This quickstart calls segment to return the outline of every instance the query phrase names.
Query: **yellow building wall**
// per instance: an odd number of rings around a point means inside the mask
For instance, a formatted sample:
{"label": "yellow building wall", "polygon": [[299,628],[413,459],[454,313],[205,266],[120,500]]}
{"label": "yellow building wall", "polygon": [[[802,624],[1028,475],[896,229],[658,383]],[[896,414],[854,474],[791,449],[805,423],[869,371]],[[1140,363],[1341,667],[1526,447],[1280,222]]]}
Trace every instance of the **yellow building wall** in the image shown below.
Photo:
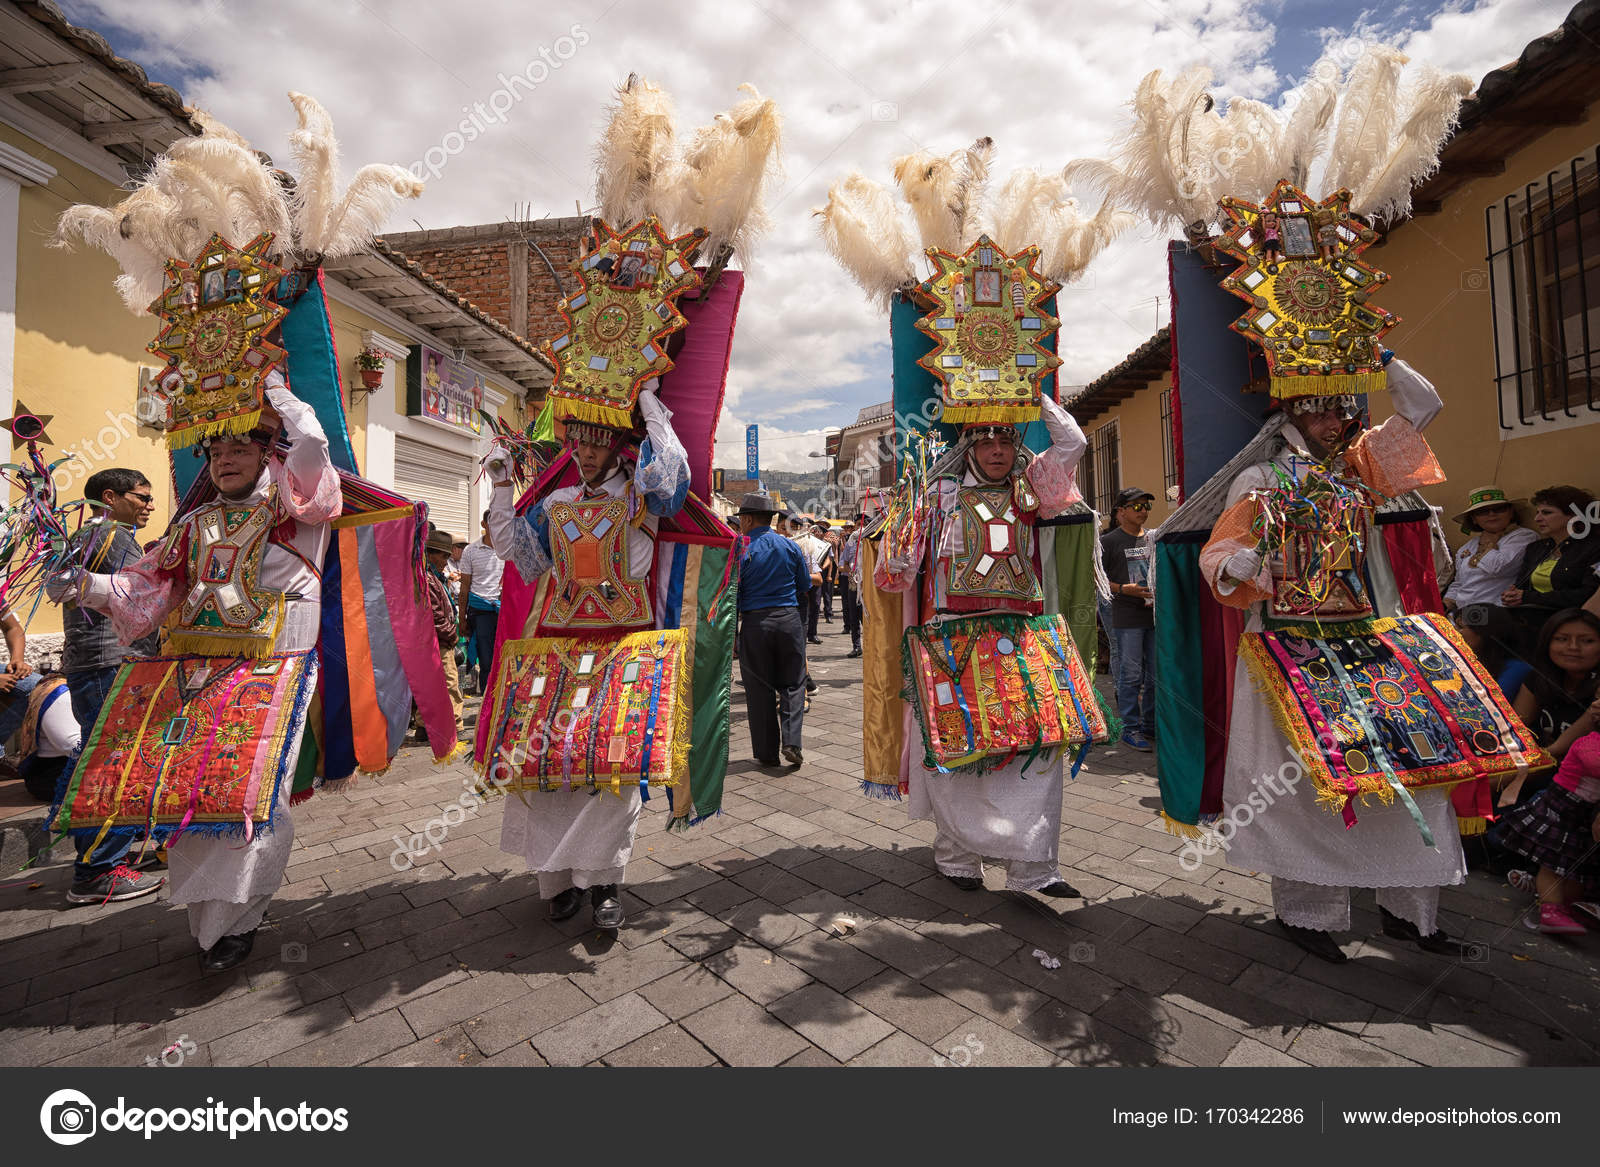
{"label": "yellow building wall", "polygon": [[1159,526],[1176,506],[1166,498],[1164,450],[1162,440],[1161,392],[1170,386],[1170,372],[1086,424],[1084,428],[1092,443],[1094,433],[1113,420],[1118,421],[1120,432],[1120,474],[1122,487],[1137,487],[1156,495],[1147,522],[1147,526]]}
{"label": "yellow building wall", "polygon": [[[42,413],[55,415],[46,430],[55,443],[42,451],[49,461],[76,453],[56,477],[62,501],[81,498],[89,474],[117,465],[141,471],[153,483],[157,509],[143,537],[152,539],[168,523],[173,504],[169,463],[159,431],[138,428],[134,415],[140,364],[154,368],[161,363],[144,349],[156,333],[154,318],[134,316],[112,286],[121,268],[100,251],[80,246],[70,252],[46,246],[61,212],[76,202],[114,203],[121,194],[111,183],[10,128],[0,125],[0,139],[55,167],[57,174],[44,186],[22,186],[19,209],[15,357],[15,399]],[[60,632],[60,610],[45,601],[28,626],[32,634]]]}
{"label": "yellow building wall", "polygon": [[[1500,430],[1497,398],[1492,306],[1487,281],[1485,209],[1554,169],[1565,170],[1570,159],[1592,148],[1600,129],[1600,117],[1590,116],[1583,125],[1553,129],[1508,157],[1503,175],[1475,180],[1447,196],[1440,214],[1421,216],[1396,228],[1385,245],[1368,250],[1365,258],[1392,277],[1373,301],[1404,318],[1388,335],[1385,342],[1437,386],[1446,407],[1426,433],[1450,481],[1423,492],[1430,502],[1456,513],[1473,487],[1493,483],[1524,499],[1541,487],[1567,482],[1600,494],[1600,423],[1524,436]],[[1374,421],[1393,412],[1386,394],[1372,397]],[[1446,526],[1453,541],[1465,538],[1451,523]]]}

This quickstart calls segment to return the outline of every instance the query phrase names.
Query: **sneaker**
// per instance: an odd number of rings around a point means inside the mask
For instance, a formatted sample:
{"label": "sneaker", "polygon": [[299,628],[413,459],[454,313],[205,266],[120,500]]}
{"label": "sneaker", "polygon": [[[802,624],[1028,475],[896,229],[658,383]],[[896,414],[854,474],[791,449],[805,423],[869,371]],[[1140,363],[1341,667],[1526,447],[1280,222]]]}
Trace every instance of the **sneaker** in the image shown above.
{"label": "sneaker", "polygon": [[781,748],[782,755],[787,762],[796,767],[803,765],[803,754],[801,748],[797,746],[786,745]]}
{"label": "sneaker", "polygon": [[1530,914],[1525,921],[1529,928],[1546,934],[1559,935],[1582,935],[1585,931],[1584,926],[1574,918],[1565,905],[1553,903],[1540,904],[1537,918]]}
{"label": "sneaker", "polygon": [[120,864],[92,881],[73,884],[66,896],[68,902],[77,904],[117,902],[139,898],[157,892],[165,884],[165,878],[136,871],[125,865]]}
{"label": "sneaker", "polygon": [[1151,752],[1153,748],[1150,742],[1137,731],[1124,731],[1120,740],[1122,744],[1142,752]]}
{"label": "sneaker", "polygon": [[1511,869],[1506,876],[1507,882],[1514,889],[1527,894],[1536,895],[1537,891],[1536,879],[1533,872],[1522,869]]}
{"label": "sneaker", "polygon": [[1581,912],[1600,922],[1600,903],[1589,901],[1575,901],[1567,905],[1569,910]]}

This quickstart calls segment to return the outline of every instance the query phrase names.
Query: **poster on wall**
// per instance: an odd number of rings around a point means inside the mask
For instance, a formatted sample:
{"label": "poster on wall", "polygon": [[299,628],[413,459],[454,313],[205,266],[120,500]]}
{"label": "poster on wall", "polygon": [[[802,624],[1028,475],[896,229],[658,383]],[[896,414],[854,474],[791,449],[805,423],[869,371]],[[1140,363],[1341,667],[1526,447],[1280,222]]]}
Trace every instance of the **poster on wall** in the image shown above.
{"label": "poster on wall", "polygon": [[484,387],[482,377],[463,362],[427,345],[416,345],[409,349],[407,360],[407,415],[436,421],[475,435],[481,431],[479,412],[483,405]]}

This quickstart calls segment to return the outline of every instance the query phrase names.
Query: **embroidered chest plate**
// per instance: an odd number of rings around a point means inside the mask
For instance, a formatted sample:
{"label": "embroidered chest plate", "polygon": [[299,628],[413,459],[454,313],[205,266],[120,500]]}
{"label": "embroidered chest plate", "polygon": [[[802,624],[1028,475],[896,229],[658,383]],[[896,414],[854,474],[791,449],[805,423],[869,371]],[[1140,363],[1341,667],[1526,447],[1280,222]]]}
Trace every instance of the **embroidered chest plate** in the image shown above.
{"label": "embroidered chest plate", "polygon": [[[271,531],[278,519],[277,494],[274,486],[264,501],[249,507],[220,501],[198,511],[186,522],[188,594],[179,609],[169,640],[176,651],[257,656],[270,652],[284,617],[283,593],[259,587],[261,562]],[[161,566],[171,568],[179,566],[180,547],[171,549]]]}
{"label": "embroidered chest plate", "polygon": [[627,497],[610,497],[601,499],[553,503],[546,509],[555,572],[545,626],[572,629],[610,629],[653,625],[654,619],[648,580],[633,578],[629,573],[629,505]]}
{"label": "embroidered chest plate", "polygon": [[1284,542],[1281,555],[1273,557],[1270,569],[1275,587],[1270,602],[1270,615],[1282,619],[1337,621],[1368,618],[1375,614],[1362,575],[1365,552],[1357,538],[1331,539],[1315,531],[1294,531]]}
{"label": "embroidered chest plate", "polygon": [[1042,588],[1033,563],[1033,523],[1019,507],[1011,484],[990,487],[972,486],[960,488],[953,518],[959,527],[959,543],[951,550],[948,593],[952,596],[1032,603],[1042,601]]}

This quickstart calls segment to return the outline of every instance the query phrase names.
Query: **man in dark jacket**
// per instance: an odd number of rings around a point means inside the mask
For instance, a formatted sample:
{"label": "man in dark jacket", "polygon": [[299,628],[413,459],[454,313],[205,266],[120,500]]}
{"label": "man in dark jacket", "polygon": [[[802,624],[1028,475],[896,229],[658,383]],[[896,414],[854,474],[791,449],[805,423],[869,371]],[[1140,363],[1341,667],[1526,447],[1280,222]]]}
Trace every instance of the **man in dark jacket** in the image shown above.
{"label": "man in dark jacket", "polygon": [[[137,561],[144,554],[134,533],[148,525],[156,507],[152,487],[145,475],[134,469],[115,467],[96,472],[84,484],[84,498],[99,505],[94,519],[85,522],[73,542],[75,561],[94,573],[114,573]],[[63,602],[64,653],[63,665],[73,712],[83,739],[88,741],[125,656],[150,656],[158,652],[158,636],[150,635],[125,646],[117,639],[110,617],[70,601]],[[98,903],[136,898],[154,893],[166,882],[163,878],[129,868],[125,862],[133,840],[118,842],[108,838],[91,857],[88,853],[93,839],[77,839],[78,854],[68,900],[73,903]],[[54,583],[46,587],[51,600],[64,601],[70,589]],[[156,861],[152,850],[146,866]]]}
{"label": "man in dark jacket", "polygon": [[740,530],[750,540],[741,560],[739,593],[740,633],[737,647],[748,712],[752,748],[758,763],[776,766],[781,743],[782,757],[796,767],[803,763],[801,744],[806,679],[805,623],[800,612],[812,585],[807,557],[793,541],[778,534],[771,525],[776,508],[767,494],[746,494],[739,511]]}

